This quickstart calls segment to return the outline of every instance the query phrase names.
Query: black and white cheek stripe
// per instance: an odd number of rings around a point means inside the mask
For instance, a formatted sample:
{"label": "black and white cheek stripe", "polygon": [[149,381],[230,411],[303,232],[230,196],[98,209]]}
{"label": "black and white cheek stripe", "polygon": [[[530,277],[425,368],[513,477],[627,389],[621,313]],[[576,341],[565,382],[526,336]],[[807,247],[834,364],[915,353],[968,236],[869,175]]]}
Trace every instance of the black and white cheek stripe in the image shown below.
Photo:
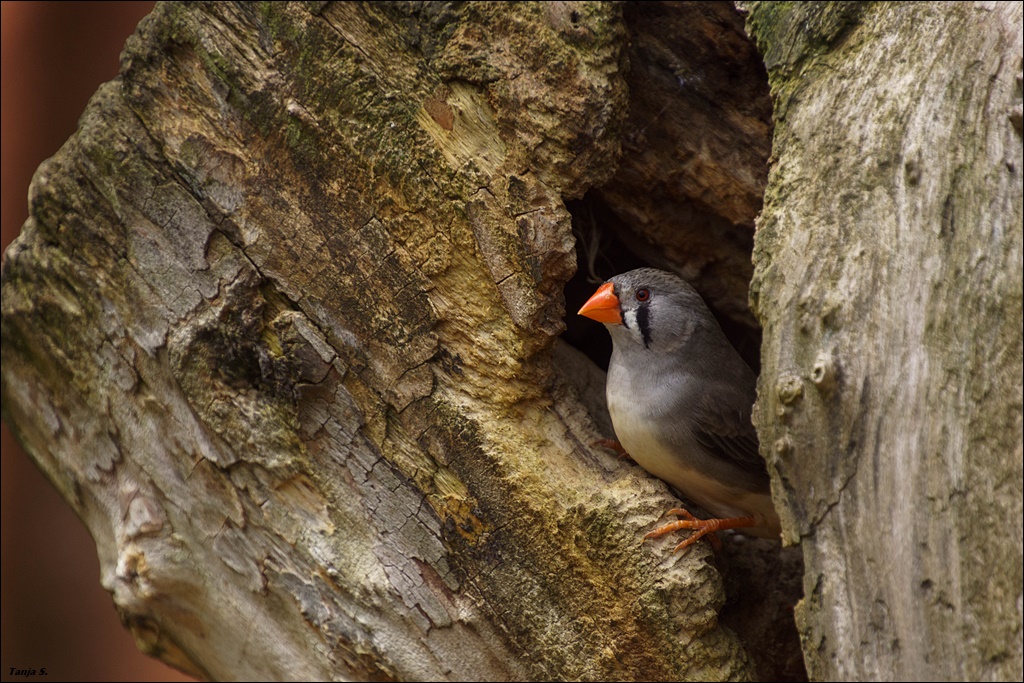
{"label": "black and white cheek stripe", "polygon": [[647,300],[639,303],[636,313],[636,322],[639,330],[642,336],[645,348],[649,348],[651,343],[650,322],[650,312]]}

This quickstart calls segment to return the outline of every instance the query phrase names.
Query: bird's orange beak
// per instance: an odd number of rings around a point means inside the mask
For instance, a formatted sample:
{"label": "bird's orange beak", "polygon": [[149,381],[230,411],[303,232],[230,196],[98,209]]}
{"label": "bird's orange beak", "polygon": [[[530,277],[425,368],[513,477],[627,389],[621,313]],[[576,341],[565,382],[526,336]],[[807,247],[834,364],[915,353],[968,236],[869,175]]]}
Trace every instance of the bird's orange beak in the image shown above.
{"label": "bird's orange beak", "polygon": [[622,324],[619,298],[615,295],[613,283],[609,282],[599,287],[578,312],[578,314],[603,323]]}

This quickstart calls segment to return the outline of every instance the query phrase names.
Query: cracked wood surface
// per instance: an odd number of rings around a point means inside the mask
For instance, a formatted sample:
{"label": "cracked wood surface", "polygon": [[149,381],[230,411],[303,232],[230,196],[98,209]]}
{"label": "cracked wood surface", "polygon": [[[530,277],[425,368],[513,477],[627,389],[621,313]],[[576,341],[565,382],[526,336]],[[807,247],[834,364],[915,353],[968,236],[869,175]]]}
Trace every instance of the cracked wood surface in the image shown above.
{"label": "cracked wood surface", "polygon": [[1021,680],[1022,602],[1022,11],[1019,3],[756,3],[749,6],[748,26],[766,59],[775,103],[775,159],[756,236],[752,302],[764,328],[757,421],[786,535],[805,549],[805,598],[797,613],[810,678],[822,680]]}
{"label": "cracked wood surface", "polygon": [[563,315],[561,290],[576,266],[564,197],[578,196],[614,171],[626,102],[622,76],[625,36],[619,6],[598,3],[332,4],[160,4],[125,47],[121,77],[98,90],[72,139],[37,173],[31,192],[31,217],[3,267],[3,411],[21,441],[85,522],[97,542],[102,580],[142,649],[188,671],[215,679],[614,679],[750,678],[754,667],[733,634],[718,625],[722,581],[698,548],[681,559],[638,539],[674,501],[662,484],[586,445],[599,436],[562,362],[551,362]]}

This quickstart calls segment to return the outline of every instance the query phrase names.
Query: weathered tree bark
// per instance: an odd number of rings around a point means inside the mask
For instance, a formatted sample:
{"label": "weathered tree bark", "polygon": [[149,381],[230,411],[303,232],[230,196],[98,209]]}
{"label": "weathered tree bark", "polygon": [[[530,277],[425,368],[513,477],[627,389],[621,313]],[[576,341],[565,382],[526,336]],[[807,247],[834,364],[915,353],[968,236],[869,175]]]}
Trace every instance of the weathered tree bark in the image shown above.
{"label": "weathered tree bark", "polygon": [[806,565],[805,600],[797,611],[810,678],[829,680],[1020,680],[1022,676],[1022,413],[1022,12],[1020,3],[751,3],[748,25],[766,59],[775,100],[775,157],[756,240],[752,301],[765,331],[757,419],[763,450],[777,472],[776,505],[783,510],[788,540],[802,544]]}
{"label": "weathered tree bark", "polygon": [[22,442],[87,524],[97,542],[104,582],[142,649],[198,675],[214,678],[630,679],[750,678],[756,668],[735,634],[717,623],[723,583],[703,547],[674,558],[667,541],[641,545],[639,538],[675,500],[662,484],[588,443],[610,433],[599,425],[603,378],[590,361],[555,343],[564,326],[562,290],[576,268],[570,222],[563,203],[614,174],[628,108],[624,52],[628,37],[619,5],[592,3],[209,4],[161,5],[126,46],[121,77],[100,90],[82,117],[80,131],[36,174],[25,232],[6,254],[3,271],[3,411]]}

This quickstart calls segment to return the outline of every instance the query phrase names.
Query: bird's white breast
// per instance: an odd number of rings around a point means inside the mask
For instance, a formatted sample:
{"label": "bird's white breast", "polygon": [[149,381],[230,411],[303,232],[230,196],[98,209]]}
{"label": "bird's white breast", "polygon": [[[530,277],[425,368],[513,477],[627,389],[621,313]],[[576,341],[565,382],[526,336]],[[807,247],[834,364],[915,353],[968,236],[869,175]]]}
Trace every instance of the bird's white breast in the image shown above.
{"label": "bird's white breast", "polygon": [[[666,482],[715,516],[724,518],[753,515],[771,518],[775,515],[770,496],[733,486],[707,475],[694,465],[701,459],[692,449],[701,448],[679,424],[687,416],[667,414],[676,403],[658,395],[658,391],[653,385],[641,390],[626,379],[612,391],[611,384],[616,375],[610,367],[607,398],[610,415],[619,442],[634,461],[650,473]],[[671,443],[666,437],[666,431],[658,426],[674,420],[673,439]]]}

